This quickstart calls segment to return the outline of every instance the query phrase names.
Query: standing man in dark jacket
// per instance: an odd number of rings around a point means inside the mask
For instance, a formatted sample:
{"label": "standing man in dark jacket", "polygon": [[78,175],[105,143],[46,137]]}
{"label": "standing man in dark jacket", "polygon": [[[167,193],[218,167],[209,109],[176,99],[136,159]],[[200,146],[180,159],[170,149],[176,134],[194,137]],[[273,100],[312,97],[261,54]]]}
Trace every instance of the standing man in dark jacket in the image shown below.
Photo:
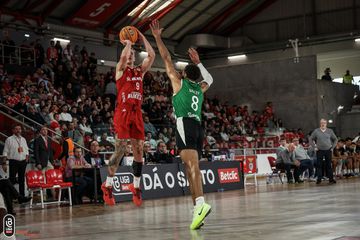
{"label": "standing man in dark jacket", "polygon": [[43,126],[40,130],[40,135],[35,139],[34,146],[34,152],[36,164],[37,169],[41,170],[44,172],[49,169],[53,169],[53,151],[51,147],[51,140],[48,136],[48,131],[46,126]]}
{"label": "standing man in dark jacket", "polygon": [[317,184],[320,184],[322,179],[322,168],[323,164],[322,163],[325,159],[326,174],[329,179],[329,184],[335,184],[336,182],[333,176],[332,161],[332,150],[336,147],[338,139],[334,133],[331,129],[327,128],[327,119],[320,119],[320,128],[315,129],[312,133],[309,139],[311,146],[315,149],[317,158]]}
{"label": "standing man in dark jacket", "polygon": [[[47,170],[54,169],[53,165],[54,163],[53,154],[53,150],[51,147],[51,140],[48,136],[48,130],[46,126],[45,125],[41,127],[39,136],[35,139],[34,144],[34,154],[36,166],[37,169],[42,171],[44,175]],[[55,196],[55,191],[53,190],[49,190],[49,189],[45,192],[47,192],[46,197],[48,201],[52,196]]]}

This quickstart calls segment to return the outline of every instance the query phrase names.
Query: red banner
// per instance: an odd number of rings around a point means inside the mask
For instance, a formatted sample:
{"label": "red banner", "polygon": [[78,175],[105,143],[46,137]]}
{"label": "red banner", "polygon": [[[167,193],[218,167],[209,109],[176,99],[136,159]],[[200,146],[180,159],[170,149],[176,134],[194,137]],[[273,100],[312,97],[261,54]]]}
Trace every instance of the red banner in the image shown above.
{"label": "red banner", "polygon": [[240,155],[235,155],[234,158],[234,160],[241,161],[243,161],[243,170],[244,174],[252,174],[257,173],[257,164],[256,162],[257,156],[251,155],[244,157],[246,156]]}
{"label": "red banner", "polygon": [[119,11],[120,7],[124,4],[125,1],[117,0],[88,0],[86,4],[85,4],[70,18],[65,22],[68,24],[80,27],[92,28],[96,28],[100,26],[114,14]]}

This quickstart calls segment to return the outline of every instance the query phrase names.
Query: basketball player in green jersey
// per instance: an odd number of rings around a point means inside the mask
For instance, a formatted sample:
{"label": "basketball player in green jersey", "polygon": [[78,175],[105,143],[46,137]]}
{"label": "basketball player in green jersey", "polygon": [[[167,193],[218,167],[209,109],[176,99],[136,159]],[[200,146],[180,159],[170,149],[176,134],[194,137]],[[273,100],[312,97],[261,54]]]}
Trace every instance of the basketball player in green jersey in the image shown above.
{"label": "basketball player in green jersey", "polygon": [[[175,69],[168,50],[161,39],[162,30],[157,19],[151,23],[151,30],[154,37],[161,56],[165,64],[167,74],[171,81],[173,92],[173,98],[172,100],[176,118],[177,125],[176,136],[178,148],[181,150],[180,157],[185,164],[186,170],[194,205],[193,219],[189,229],[199,229],[203,224],[204,219],[211,211],[211,206],[205,202],[204,198],[199,162],[200,155],[202,151],[203,139],[204,134],[201,125],[201,111],[203,100],[203,96],[213,82],[212,77],[200,62],[198,53],[192,48],[189,49],[189,55],[191,59],[195,64],[190,64],[186,66],[181,77]],[[201,82],[197,82],[201,75],[205,79]]]}

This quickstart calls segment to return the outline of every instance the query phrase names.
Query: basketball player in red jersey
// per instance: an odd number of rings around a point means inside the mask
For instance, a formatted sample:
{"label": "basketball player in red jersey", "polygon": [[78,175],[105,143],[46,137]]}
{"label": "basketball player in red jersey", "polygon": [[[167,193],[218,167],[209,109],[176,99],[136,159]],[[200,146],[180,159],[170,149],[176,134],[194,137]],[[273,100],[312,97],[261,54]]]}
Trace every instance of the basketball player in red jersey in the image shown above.
{"label": "basketball player in red jersey", "polygon": [[103,199],[107,205],[115,205],[115,201],[112,192],[113,178],[126,149],[127,140],[130,139],[134,158],[133,165],[134,182],[130,189],[133,194],[133,201],[138,207],[142,203],[140,187],[140,181],[142,170],[143,160],[144,126],[141,108],[143,96],[143,76],[151,67],[155,58],[155,53],[149,42],[139,30],[138,34],[148,54],[140,66],[134,66],[135,58],[135,52],[132,47],[133,43],[129,40],[121,41],[125,46],[121,54],[120,59],[116,67],[117,104],[114,116],[114,124],[116,135],[115,151],[109,160],[108,173],[108,177],[101,187],[103,193]]}

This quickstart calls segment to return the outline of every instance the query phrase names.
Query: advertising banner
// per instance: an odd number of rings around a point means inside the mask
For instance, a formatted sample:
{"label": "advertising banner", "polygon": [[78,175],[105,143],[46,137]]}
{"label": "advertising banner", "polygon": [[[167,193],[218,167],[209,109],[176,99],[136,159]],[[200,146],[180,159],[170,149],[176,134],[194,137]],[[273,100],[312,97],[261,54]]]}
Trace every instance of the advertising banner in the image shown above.
{"label": "advertising banner", "polygon": [[[141,186],[143,199],[153,199],[165,197],[171,197],[182,196],[190,194],[189,187],[189,183],[187,179],[184,164],[175,164],[151,165],[147,165],[143,166]],[[239,162],[235,161],[227,161],[223,162],[200,162],[200,169],[203,181],[204,193],[228,190],[240,189],[244,188],[243,179]],[[132,194],[129,190],[129,186],[133,183],[132,167],[124,166],[120,166],[114,178],[113,193],[117,202],[128,201],[132,200]],[[102,181],[105,181],[107,174],[107,168],[105,166],[100,170]]]}

